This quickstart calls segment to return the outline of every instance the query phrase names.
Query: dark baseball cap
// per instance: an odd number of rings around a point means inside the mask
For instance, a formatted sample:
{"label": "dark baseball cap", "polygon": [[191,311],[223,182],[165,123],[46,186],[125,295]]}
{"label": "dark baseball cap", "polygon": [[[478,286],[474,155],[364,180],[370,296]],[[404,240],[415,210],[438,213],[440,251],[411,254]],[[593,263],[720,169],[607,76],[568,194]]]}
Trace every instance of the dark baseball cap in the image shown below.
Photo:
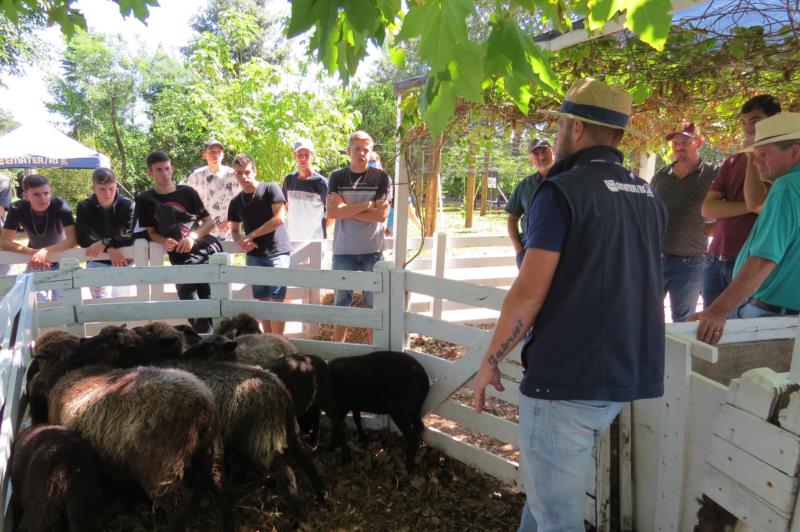
{"label": "dark baseball cap", "polygon": [[204,145],[204,150],[206,150],[213,146],[218,146],[222,149],[224,150],[224,145],[219,141],[215,139],[211,139],[207,141],[206,141]]}
{"label": "dark baseball cap", "polygon": [[550,142],[546,139],[534,139],[530,144],[529,153],[539,148],[550,148],[551,146]]}

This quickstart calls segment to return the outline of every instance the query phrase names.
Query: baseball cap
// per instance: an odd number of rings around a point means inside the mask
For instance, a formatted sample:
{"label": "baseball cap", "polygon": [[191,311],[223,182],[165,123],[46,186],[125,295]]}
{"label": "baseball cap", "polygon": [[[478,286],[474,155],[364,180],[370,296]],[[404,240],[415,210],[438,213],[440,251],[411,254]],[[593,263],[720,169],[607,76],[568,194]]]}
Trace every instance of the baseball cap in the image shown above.
{"label": "baseball cap", "polygon": [[204,150],[206,150],[213,146],[218,146],[222,149],[224,150],[224,145],[219,141],[215,139],[211,139],[207,141],[206,141],[204,145]]}
{"label": "baseball cap", "polygon": [[665,139],[668,141],[672,140],[675,136],[682,135],[687,136],[692,138],[696,138],[700,136],[700,132],[693,122],[686,121],[684,120],[679,126],[676,130],[666,135]]}
{"label": "baseball cap", "polygon": [[546,139],[534,139],[530,144],[529,153],[539,148],[547,148],[551,147],[550,142]]}
{"label": "baseball cap", "polygon": [[314,149],[313,142],[308,139],[298,139],[293,146],[293,151],[296,152],[301,149],[306,149],[313,153]]}

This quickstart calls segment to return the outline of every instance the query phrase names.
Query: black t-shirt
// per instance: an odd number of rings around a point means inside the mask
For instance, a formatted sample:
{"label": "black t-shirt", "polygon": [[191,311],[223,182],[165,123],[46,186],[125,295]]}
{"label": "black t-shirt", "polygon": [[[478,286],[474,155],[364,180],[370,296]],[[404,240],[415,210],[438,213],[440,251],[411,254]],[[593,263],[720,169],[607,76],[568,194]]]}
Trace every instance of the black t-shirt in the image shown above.
{"label": "black t-shirt", "polygon": [[56,197],[52,197],[48,209],[41,215],[33,213],[30,203],[25,199],[14,202],[9,209],[3,228],[14,230],[23,229],[29,238],[28,247],[35,249],[45,248],[66,239],[64,227],[76,224],[69,204]]}
{"label": "black t-shirt", "polygon": [[[177,185],[176,190],[167,194],[156,193],[154,189],[150,189],[140,194],[136,200],[136,218],[140,228],[154,227],[158,234],[178,241],[189,235],[202,219],[210,216],[197,192],[189,186]],[[208,235],[197,240],[190,253],[169,252],[168,256],[171,264],[202,264],[207,262],[209,256],[221,250],[220,243],[212,236]]]}
{"label": "black t-shirt", "polygon": [[167,194],[156,193],[154,189],[150,189],[140,194],[136,200],[136,217],[140,228],[152,227],[162,236],[179,240],[189,235],[201,219],[210,216],[197,192],[189,186],[177,185],[176,190]]}
{"label": "black t-shirt", "polygon": [[[285,197],[277,184],[270,182],[258,182],[255,193],[247,194],[240,192],[230,202],[227,217],[229,221],[243,224],[245,233],[249,233],[268,222],[273,216],[273,203],[286,203]],[[292,249],[291,244],[285,224],[281,224],[272,232],[253,239],[258,247],[247,254],[253,256],[271,256],[290,253]]]}

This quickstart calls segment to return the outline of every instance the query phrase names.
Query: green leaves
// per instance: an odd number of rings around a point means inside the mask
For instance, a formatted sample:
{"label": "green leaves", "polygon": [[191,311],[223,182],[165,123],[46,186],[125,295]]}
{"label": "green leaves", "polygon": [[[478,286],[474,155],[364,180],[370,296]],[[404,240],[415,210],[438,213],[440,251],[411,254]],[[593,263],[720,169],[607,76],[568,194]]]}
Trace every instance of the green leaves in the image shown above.
{"label": "green leaves", "polygon": [[627,12],[626,27],[638,35],[641,40],[657,50],[663,49],[670,31],[672,19],[671,11],[671,0],[622,0],[623,5]]}
{"label": "green leaves", "polygon": [[491,23],[492,29],[488,39],[488,45],[486,57],[487,73],[502,76],[504,89],[523,113],[527,113],[529,100],[531,96],[531,82],[546,92],[555,93],[559,90],[555,76],[548,63],[549,59],[544,51],[537,47],[530,38],[512,21],[504,17],[493,16]]}

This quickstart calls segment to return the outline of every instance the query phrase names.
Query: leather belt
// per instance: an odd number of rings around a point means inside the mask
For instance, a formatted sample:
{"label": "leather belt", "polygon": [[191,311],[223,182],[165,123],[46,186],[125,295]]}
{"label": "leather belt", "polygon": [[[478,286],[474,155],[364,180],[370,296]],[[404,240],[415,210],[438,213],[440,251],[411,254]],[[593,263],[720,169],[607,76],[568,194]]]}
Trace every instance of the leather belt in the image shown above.
{"label": "leather belt", "polygon": [[753,305],[764,310],[777,314],[790,315],[796,315],[800,314],[800,311],[793,309],[785,308],[773,305],[759,300],[755,298],[751,298],[748,303]]}

